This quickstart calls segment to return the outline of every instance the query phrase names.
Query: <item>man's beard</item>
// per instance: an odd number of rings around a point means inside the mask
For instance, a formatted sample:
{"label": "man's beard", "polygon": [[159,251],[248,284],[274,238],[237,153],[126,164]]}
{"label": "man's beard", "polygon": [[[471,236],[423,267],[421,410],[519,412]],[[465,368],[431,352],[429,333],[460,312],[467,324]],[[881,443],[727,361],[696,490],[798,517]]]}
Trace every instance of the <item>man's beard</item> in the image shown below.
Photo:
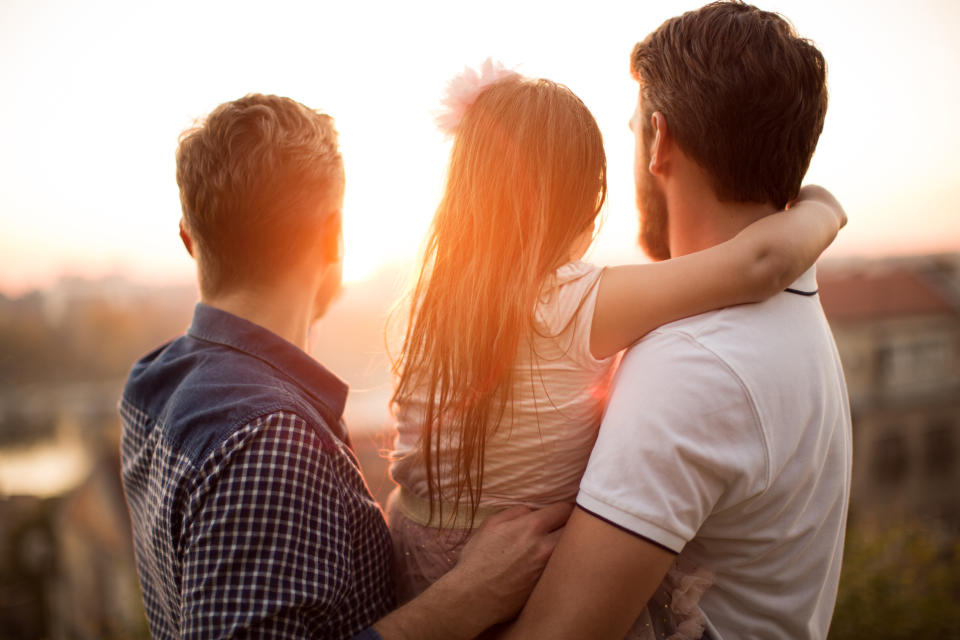
{"label": "man's beard", "polygon": [[668,213],[665,195],[648,171],[642,169],[638,175],[636,189],[637,207],[639,211],[640,228],[638,241],[645,252],[653,261],[670,259]]}

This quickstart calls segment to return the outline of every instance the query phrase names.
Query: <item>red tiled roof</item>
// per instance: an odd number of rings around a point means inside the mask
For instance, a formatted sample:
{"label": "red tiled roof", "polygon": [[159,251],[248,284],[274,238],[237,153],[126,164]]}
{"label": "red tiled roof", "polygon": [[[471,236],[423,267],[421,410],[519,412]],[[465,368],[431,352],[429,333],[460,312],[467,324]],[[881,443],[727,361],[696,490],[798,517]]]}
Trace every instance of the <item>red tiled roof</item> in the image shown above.
{"label": "red tiled roof", "polygon": [[819,293],[824,310],[829,320],[867,320],[906,316],[937,314],[960,315],[957,309],[951,305],[945,294],[932,285],[920,274],[910,269],[893,269],[884,271],[822,272],[818,275]]}

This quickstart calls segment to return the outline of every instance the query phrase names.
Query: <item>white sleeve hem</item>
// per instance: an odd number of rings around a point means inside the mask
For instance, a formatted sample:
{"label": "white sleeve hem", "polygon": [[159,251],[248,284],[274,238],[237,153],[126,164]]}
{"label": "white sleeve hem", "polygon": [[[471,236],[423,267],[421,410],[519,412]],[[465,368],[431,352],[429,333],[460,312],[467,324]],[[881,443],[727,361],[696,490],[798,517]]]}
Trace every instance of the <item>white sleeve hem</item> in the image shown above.
{"label": "white sleeve hem", "polygon": [[681,552],[688,540],[682,536],[620,509],[592,496],[581,488],[576,501],[579,506],[604,520],[608,521],[612,524],[651,541],[677,553]]}

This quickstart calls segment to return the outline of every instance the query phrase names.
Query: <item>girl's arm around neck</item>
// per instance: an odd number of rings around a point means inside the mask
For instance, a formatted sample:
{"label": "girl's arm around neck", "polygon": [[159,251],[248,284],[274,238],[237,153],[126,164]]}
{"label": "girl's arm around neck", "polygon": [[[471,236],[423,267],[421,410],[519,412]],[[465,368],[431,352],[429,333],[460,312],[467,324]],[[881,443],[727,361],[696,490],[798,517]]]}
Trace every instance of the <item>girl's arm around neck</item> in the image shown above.
{"label": "girl's arm around neck", "polygon": [[591,330],[590,345],[593,357],[602,358],[615,354],[661,325],[686,317],[732,305],[762,301],[780,292],[810,267],[833,240],[846,221],[846,216],[838,201],[824,187],[806,186],[785,212],[771,214],[750,225],[730,240],[702,251],[657,263],[614,267],[605,270],[600,282]]}

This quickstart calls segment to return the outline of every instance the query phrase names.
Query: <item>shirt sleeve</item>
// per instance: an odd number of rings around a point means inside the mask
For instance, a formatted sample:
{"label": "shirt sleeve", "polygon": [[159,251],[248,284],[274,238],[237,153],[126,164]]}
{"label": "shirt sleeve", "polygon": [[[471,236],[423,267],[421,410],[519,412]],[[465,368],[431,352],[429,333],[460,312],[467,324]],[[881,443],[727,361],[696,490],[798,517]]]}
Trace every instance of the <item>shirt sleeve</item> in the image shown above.
{"label": "shirt sleeve", "polygon": [[617,526],[678,553],[702,526],[708,516],[761,491],[768,477],[768,455],[754,404],[739,377],[719,357],[684,333],[659,331],[647,337],[626,353],[618,370],[596,443],[580,485],[577,506]]}
{"label": "shirt sleeve", "polygon": [[335,637],[329,630],[340,628],[338,606],[345,594],[351,569],[350,533],[334,461],[315,432],[300,418],[290,413],[276,413],[260,419],[240,430],[206,461],[200,477],[206,478],[205,484],[195,491],[184,527],[182,581],[181,638],[284,638]]}
{"label": "shirt sleeve", "polygon": [[546,336],[553,336],[563,348],[565,355],[573,360],[579,367],[592,371],[608,368],[613,360],[613,356],[601,359],[595,358],[590,350],[590,338],[598,291],[603,268],[579,260],[561,266],[540,296],[535,315],[537,330]]}

